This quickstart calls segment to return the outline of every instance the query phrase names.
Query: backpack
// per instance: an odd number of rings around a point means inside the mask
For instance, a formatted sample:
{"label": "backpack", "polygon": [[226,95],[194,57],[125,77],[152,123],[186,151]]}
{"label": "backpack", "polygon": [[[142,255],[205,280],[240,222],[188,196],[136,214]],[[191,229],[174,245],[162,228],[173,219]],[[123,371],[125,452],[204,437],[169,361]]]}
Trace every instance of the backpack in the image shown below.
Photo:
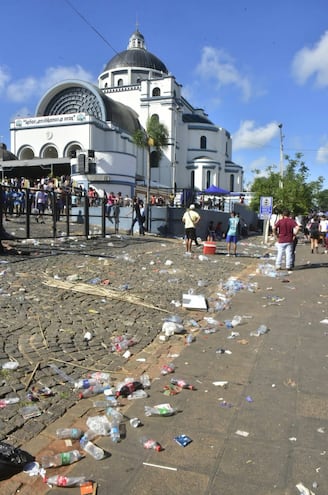
{"label": "backpack", "polygon": [[310,233],[315,235],[319,233],[319,223],[317,222],[312,222],[310,226]]}

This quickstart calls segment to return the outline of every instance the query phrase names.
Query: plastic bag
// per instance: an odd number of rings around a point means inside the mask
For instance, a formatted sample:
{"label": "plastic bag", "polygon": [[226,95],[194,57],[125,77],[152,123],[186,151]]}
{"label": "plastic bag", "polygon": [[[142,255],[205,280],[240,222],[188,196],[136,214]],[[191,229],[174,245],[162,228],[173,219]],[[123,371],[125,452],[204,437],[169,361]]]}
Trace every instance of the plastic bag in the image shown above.
{"label": "plastic bag", "polygon": [[23,470],[24,466],[28,463],[33,461],[35,458],[29,453],[4,442],[0,441],[0,480],[4,480]]}

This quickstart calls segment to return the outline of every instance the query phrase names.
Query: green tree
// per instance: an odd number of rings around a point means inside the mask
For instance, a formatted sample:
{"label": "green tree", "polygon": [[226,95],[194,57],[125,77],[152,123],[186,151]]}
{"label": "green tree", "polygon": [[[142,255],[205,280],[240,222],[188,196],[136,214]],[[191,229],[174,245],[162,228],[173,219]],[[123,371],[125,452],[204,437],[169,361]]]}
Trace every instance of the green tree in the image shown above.
{"label": "green tree", "polygon": [[318,208],[320,211],[327,212],[328,210],[328,189],[324,189],[318,193]]}
{"label": "green tree", "polygon": [[157,115],[149,117],[146,124],[146,129],[139,129],[134,133],[133,138],[134,143],[139,147],[146,149],[147,153],[146,182],[147,189],[146,196],[146,204],[149,205],[150,195],[151,169],[152,164],[151,159],[152,151],[155,151],[154,165],[158,166],[160,160],[162,155],[162,150],[167,148],[169,132],[165,125],[159,122]]}
{"label": "green tree", "polygon": [[288,209],[296,215],[306,214],[316,206],[324,178],[320,177],[315,181],[307,182],[309,174],[309,170],[302,158],[302,153],[296,153],[293,159],[287,155],[285,157],[287,164],[282,178],[279,172],[275,171],[276,166],[269,166],[266,170],[266,176],[256,177],[250,189],[254,195],[250,206],[255,211],[259,211],[261,196],[272,196],[274,209],[280,211],[284,208]]}

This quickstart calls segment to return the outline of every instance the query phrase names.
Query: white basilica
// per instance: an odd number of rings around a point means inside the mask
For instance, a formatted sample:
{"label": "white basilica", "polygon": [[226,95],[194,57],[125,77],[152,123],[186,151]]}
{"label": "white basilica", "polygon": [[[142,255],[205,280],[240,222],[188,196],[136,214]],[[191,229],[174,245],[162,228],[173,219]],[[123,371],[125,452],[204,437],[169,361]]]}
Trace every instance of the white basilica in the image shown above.
{"label": "white basilica", "polygon": [[[169,191],[185,189],[201,191],[213,184],[233,192],[243,190],[243,168],[232,161],[232,141],[229,132],[211,122],[204,110],[193,107],[181,94],[181,86],[160,59],[146,49],[144,36],[137,29],[130,38],[127,49],[115,55],[107,64],[98,78],[98,87],[88,82],[77,80],[65,80],[48,90],[37,106],[34,117],[18,118],[10,124],[11,152],[18,159],[16,164],[32,167],[40,167],[56,176],[65,166],[77,183],[93,185],[108,192],[120,192],[133,196],[138,185],[147,184],[147,151],[134,145],[133,136],[135,131],[145,127],[148,119],[155,116],[168,129],[169,139],[160,161],[155,159],[150,161],[150,179],[152,187],[166,187]],[[16,163],[11,159],[11,168]]]}

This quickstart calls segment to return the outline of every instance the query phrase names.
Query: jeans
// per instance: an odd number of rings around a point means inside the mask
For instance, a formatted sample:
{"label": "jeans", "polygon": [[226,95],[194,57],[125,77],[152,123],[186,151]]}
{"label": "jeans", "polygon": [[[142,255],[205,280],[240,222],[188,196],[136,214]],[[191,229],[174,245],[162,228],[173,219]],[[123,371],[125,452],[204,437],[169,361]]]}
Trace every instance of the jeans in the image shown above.
{"label": "jeans", "polygon": [[282,260],[282,259],[285,253],[286,261],[286,269],[292,268],[293,264],[293,243],[277,243],[277,253],[275,265],[276,268],[281,268]]}

